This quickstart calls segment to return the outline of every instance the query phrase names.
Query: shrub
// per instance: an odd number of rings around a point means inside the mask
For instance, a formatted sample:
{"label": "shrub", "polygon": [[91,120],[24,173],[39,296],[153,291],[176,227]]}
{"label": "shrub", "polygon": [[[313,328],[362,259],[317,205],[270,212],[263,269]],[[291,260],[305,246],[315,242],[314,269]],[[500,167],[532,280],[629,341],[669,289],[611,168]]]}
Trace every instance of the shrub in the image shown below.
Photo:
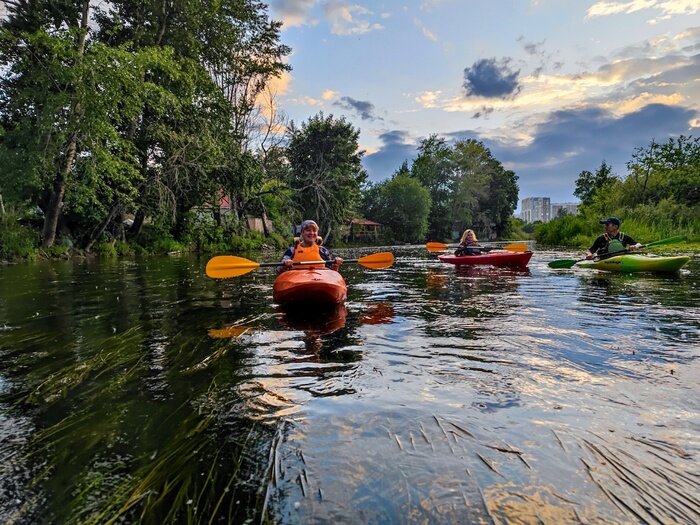
{"label": "shrub", "polygon": [[38,241],[39,241],[37,232],[28,227],[23,225],[18,222],[18,217],[16,213],[9,211],[0,217],[0,259],[35,258],[37,251]]}

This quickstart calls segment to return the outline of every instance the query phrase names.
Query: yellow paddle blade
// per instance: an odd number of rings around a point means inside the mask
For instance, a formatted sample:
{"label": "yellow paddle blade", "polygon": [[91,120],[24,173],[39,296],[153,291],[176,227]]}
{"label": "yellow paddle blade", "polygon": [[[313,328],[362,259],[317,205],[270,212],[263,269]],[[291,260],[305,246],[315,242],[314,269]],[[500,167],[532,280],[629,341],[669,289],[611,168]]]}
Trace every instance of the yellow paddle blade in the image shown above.
{"label": "yellow paddle blade", "polygon": [[506,245],[501,249],[514,252],[524,252],[528,251],[528,249],[527,244],[523,243],[514,243]]}
{"label": "yellow paddle blade", "polygon": [[381,252],[373,254],[362,257],[357,260],[358,264],[368,268],[375,269],[381,269],[389,267],[393,264],[395,259],[393,254],[390,252]]}
{"label": "yellow paddle blade", "polygon": [[241,276],[259,267],[260,263],[251,260],[236,256],[215,256],[207,263],[206,270],[207,277],[216,278],[229,278]]}
{"label": "yellow paddle blade", "polygon": [[244,325],[242,326],[231,326],[219,329],[208,329],[208,335],[213,338],[234,338],[239,337],[253,330],[253,327]]}
{"label": "yellow paddle blade", "polygon": [[448,245],[444,243],[434,242],[428,242],[425,246],[428,251],[433,252],[437,252],[444,251],[448,249]]}

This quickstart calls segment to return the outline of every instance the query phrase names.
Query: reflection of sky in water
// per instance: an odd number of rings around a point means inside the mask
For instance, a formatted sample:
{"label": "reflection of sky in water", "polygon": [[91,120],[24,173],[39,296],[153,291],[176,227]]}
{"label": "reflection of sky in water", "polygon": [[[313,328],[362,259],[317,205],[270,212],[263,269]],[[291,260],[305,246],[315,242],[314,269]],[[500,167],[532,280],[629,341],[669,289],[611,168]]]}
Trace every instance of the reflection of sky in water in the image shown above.
{"label": "reflection of sky in water", "polygon": [[[552,271],[545,263],[563,255],[537,252],[527,271],[489,268],[459,269],[440,263],[422,250],[397,250],[397,263],[387,271],[371,271],[347,264],[342,269],[349,286],[347,306],[327,313],[280,311],[271,302],[272,273],[258,271],[231,281],[213,283],[200,276],[198,264],[165,263],[165,276],[156,264],[105,267],[89,262],[87,270],[60,264],[26,278],[23,290],[12,288],[0,273],[0,329],[2,359],[0,394],[7,397],[30,387],[52,398],[54,405],[38,404],[36,420],[12,413],[2,404],[3,453],[24,477],[0,475],[0,486],[25,496],[32,466],[20,456],[35,424],[62,420],[61,410],[91,415],[100,425],[79,429],[81,440],[102,433],[137,457],[157,458],[177,428],[190,437],[187,419],[177,416],[182,408],[194,410],[193,420],[210,409],[224,425],[208,427],[201,435],[225,441],[247,424],[278,431],[271,443],[257,440],[254,457],[272,476],[240,482],[268,484],[267,510],[272,521],[302,523],[531,522],[699,522],[697,460],[700,449],[700,364],[700,290],[697,263],[679,277],[623,276],[578,270]],[[73,463],[56,469],[59,482],[83,475]],[[167,435],[147,434],[163,419]],[[69,373],[77,361],[87,372],[84,378]],[[94,454],[101,462],[112,450],[104,445]],[[225,478],[229,462],[215,464]]]}

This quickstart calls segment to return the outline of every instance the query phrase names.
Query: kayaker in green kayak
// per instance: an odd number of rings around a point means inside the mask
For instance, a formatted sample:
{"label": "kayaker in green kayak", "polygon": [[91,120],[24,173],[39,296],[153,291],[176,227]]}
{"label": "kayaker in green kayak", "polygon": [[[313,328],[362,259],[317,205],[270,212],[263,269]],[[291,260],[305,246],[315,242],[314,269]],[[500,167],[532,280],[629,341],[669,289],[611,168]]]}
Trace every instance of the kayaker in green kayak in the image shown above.
{"label": "kayaker in green kayak", "polygon": [[587,252],[586,259],[590,260],[602,256],[610,256],[616,253],[622,253],[640,248],[642,245],[629,236],[623,233],[619,230],[621,222],[617,217],[609,217],[599,222],[604,225],[605,233],[596,238],[593,244]]}
{"label": "kayaker in green kayak", "polygon": [[454,254],[456,256],[480,255],[484,252],[488,252],[492,249],[489,247],[485,247],[480,245],[475,233],[472,229],[466,229],[460,239],[460,243]]}
{"label": "kayaker in green kayak", "polygon": [[337,257],[333,258],[329,250],[322,245],[322,239],[318,236],[319,228],[316,222],[312,220],[304,220],[301,225],[301,231],[300,238],[294,245],[289,247],[282,257],[281,264],[277,268],[278,273],[292,269],[295,262],[314,261],[318,261],[323,260],[328,262],[324,264],[314,265],[305,265],[304,268],[312,268],[317,267],[321,268],[325,266],[337,271],[343,262],[343,258]]}

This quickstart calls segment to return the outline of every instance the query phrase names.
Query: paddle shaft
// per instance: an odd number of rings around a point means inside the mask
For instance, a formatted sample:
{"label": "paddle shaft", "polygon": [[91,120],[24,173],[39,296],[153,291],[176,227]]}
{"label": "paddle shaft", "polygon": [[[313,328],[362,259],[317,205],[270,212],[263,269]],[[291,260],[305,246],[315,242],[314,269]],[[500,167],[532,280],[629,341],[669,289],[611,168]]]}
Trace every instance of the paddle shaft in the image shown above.
{"label": "paddle shaft", "polygon": [[[549,263],[549,266],[553,268],[565,268],[563,269],[571,268],[577,263],[589,260],[596,261],[604,260],[613,257],[622,255],[633,252],[626,248],[624,251],[612,253],[613,254],[604,254],[590,258],[584,258],[576,260],[556,260]],[[640,245],[640,248],[652,247],[655,246],[668,244],[679,241],[684,239],[684,236],[677,236]]]}

